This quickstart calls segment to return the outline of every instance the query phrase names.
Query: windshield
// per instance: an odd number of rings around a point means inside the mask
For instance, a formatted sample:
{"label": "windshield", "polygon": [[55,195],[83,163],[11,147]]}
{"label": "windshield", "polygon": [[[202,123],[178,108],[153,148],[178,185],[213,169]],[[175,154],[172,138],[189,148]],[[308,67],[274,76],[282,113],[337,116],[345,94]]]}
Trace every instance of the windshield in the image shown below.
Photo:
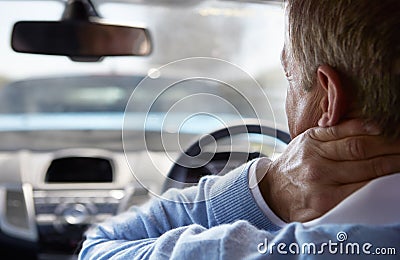
{"label": "windshield", "polygon": [[[65,7],[63,1],[0,1],[0,26],[1,30],[0,53],[2,60],[0,66],[0,134],[36,132],[34,136],[41,136],[39,131],[60,130],[106,130],[121,131],[125,112],[134,115],[137,130],[144,125],[137,120],[146,120],[145,113],[162,125],[166,113],[174,113],[168,119],[169,125],[181,126],[184,119],[186,127],[175,127],[194,134],[202,134],[221,126],[220,119],[235,120],[238,116],[247,118],[260,117],[286,127],[284,104],[286,84],[280,64],[280,52],[283,45],[283,11],[281,5],[248,3],[233,1],[184,1],[180,4],[151,1],[147,5],[122,2],[93,1],[99,13],[102,17],[115,23],[132,24],[143,26],[149,29],[153,42],[153,53],[147,57],[106,57],[100,62],[74,62],[66,57],[16,53],[10,47],[12,25],[19,20],[59,20]],[[269,103],[270,110],[260,116],[257,112],[257,107]],[[148,129],[154,131],[165,130],[164,126],[154,125]],[[262,95],[253,90],[254,82],[264,91]],[[160,95],[160,88],[154,86],[171,86]],[[200,115],[195,119],[187,120],[187,114]],[[199,57],[208,58],[208,62],[197,62]],[[87,141],[95,145],[99,142],[94,138]],[[192,73],[201,71],[201,77],[194,77]],[[40,142],[36,141],[35,148],[40,149]],[[23,148],[24,144],[19,143],[16,147]],[[243,72],[238,74],[232,67]],[[214,80],[221,75],[223,80]],[[12,149],[10,142],[6,149]]]}

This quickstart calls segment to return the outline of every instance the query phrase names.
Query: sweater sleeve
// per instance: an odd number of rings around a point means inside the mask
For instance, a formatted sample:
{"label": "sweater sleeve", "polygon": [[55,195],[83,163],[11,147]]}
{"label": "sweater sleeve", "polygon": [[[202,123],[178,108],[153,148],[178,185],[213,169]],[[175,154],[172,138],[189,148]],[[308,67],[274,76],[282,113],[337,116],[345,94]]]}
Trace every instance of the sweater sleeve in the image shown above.
{"label": "sweater sleeve", "polygon": [[111,218],[105,222],[94,226],[88,230],[80,255],[83,260],[93,256],[97,259],[104,254],[109,256],[110,252],[120,253],[127,252],[131,254],[144,256],[153,250],[157,239],[169,231],[179,232],[182,228],[193,225],[208,229],[223,224],[229,224],[239,220],[244,220],[258,228],[272,231],[280,229],[267,219],[254,200],[248,185],[248,171],[253,161],[236,169],[224,176],[207,176],[202,178],[197,186],[188,188],[183,190],[171,189],[164,194],[162,198],[154,199],[141,207],[133,207],[126,212]]}
{"label": "sweater sleeve", "polygon": [[323,259],[394,259],[398,259],[400,240],[399,235],[400,225],[377,226],[340,224],[322,225],[315,227],[305,227],[300,223],[290,223],[276,233],[258,229],[246,221],[241,220],[231,224],[225,224],[209,228],[194,224],[173,229],[166,232],[157,238],[145,239],[132,241],[99,239],[88,242],[89,244],[80,255],[81,259],[182,259],[208,260],[213,259],[294,259],[298,260]]}

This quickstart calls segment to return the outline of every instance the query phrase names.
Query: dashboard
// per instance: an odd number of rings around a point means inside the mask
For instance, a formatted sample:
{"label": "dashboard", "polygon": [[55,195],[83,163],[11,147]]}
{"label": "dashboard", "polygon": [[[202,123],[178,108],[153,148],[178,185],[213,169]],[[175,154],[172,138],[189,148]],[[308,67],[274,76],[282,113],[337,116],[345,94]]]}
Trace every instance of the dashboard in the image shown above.
{"label": "dashboard", "polygon": [[165,179],[158,174],[160,166],[165,173],[169,170],[172,164],[168,159],[157,152],[150,152],[158,161],[158,169],[144,161],[147,152],[133,152],[126,155],[130,157],[130,161],[136,161],[140,164],[143,171],[139,170],[132,174],[123,152],[119,152],[96,149],[66,149],[53,152],[40,152],[23,151],[15,153],[0,153],[0,167],[3,171],[0,182],[0,221],[1,234],[0,239],[3,244],[16,244],[15,241],[21,241],[21,245],[25,244],[25,248],[37,251],[43,256],[57,254],[71,255],[78,251],[83,238],[83,233],[91,224],[103,221],[133,205],[140,205],[147,201],[156,193],[160,192]]}

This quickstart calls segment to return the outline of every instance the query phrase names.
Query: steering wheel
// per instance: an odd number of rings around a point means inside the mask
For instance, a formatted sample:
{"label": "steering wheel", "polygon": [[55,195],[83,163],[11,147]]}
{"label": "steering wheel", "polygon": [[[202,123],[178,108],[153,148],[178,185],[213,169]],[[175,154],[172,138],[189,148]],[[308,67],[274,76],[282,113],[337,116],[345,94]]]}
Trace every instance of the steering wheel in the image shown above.
{"label": "steering wheel", "polygon": [[[286,132],[271,126],[271,124],[257,119],[246,119],[239,123],[230,125],[217,130],[201,137],[196,141],[184,152],[179,156],[169,172],[163,187],[163,192],[171,188],[182,188],[196,184],[203,175],[224,175],[228,171],[235,168],[240,165],[255,158],[265,156],[257,152],[236,152],[232,151],[224,152],[212,152],[202,151],[202,147],[227,137],[240,134],[259,134],[269,136],[278,139],[287,145],[291,140],[290,135]],[[226,165],[230,162],[230,165]]]}

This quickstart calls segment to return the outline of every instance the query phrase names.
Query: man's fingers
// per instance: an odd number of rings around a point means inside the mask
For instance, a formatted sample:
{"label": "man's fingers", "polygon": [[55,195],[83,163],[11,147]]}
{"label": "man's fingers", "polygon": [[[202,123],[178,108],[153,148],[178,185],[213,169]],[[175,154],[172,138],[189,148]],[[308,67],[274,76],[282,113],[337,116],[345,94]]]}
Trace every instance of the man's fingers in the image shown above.
{"label": "man's fingers", "polygon": [[321,156],[327,159],[339,161],[362,160],[372,158],[379,156],[389,155],[400,154],[400,140],[394,141],[389,141],[380,136],[358,136],[341,139],[336,141],[332,141],[324,142],[318,144],[319,152]]}
{"label": "man's fingers", "polygon": [[400,155],[386,155],[388,156],[377,157],[372,159],[359,161],[349,161],[338,163],[337,168],[342,170],[338,173],[331,176],[333,180],[341,184],[350,183],[355,183],[359,182],[368,181],[380,177],[396,173],[400,173]]}
{"label": "man's fingers", "polygon": [[340,124],[330,127],[323,128],[319,127],[312,128],[306,131],[306,132],[312,139],[324,142],[336,140],[344,138],[351,136],[368,135],[379,135],[381,131],[378,127],[371,123],[366,123],[361,120],[356,119],[352,120],[348,120]]}

